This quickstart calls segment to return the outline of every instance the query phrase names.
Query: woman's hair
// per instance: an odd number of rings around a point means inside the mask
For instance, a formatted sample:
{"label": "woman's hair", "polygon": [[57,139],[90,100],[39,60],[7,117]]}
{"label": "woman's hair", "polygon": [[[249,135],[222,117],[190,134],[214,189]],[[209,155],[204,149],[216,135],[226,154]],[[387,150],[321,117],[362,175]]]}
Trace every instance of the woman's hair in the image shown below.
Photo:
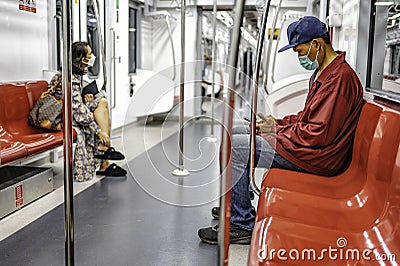
{"label": "woman's hair", "polygon": [[87,56],[88,48],[89,43],[85,42],[77,41],[79,42],[74,42],[72,45],[72,73],[75,74],[83,75],[84,73],[84,69],[81,68],[81,65],[82,59],[86,57]]}

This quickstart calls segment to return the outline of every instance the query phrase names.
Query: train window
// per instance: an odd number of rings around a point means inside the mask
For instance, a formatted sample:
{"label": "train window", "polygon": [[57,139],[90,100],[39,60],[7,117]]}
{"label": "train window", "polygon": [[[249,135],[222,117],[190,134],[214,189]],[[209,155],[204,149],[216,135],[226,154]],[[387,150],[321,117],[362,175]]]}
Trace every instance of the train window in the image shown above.
{"label": "train window", "polygon": [[99,59],[95,61],[93,67],[89,67],[88,70],[88,76],[92,78],[97,78],[99,74],[100,68],[100,56],[101,50],[100,52],[99,35],[99,30],[97,26],[97,20],[92,3],[92,1],[88,1],[87,8],[87,39],[89,44],[92,49],[92,53]]}
{"label": "train window", "polygon": [[400,4],[389,6],[388,11],[388,20],[386,37],[385,50],[385,56],[384,79],[384,85],[383,89],[388,91],[388,92],[396,94],[400,100]]}
{"label": "train window", "polygon": [[138,31],[137,24],[138,18],[138,9],[130,5],[129,10],[129,62],[129,73],[132,74],[136,73],[137,63],[137,53]]}
{"label": "train window", "polygon": [[400,102],[400,4],[396,4],[395,1],[380,1],[376,0],[371,8],[373,31],[370,42],[372,49],[370,47],[369,58],[370,56],[368,73],[370,77],[369,84],[367,82],[367,90],[376,95]]}

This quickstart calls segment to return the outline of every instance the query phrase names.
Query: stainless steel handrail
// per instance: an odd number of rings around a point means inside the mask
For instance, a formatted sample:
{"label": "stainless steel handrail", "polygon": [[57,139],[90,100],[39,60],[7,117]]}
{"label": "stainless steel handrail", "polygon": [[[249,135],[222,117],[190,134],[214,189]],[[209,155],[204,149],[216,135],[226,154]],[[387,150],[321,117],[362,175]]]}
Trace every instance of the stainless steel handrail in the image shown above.
{"label": "stainless steel handrail", "polygon": [[179,105],[180,109],[179,122],[179,164],[178,168],[171,173],[176,176],[184,176],[189,175],[189,171],[184,168],[183,156],[184,154],[184,91],[185,83],[184,85],[185,79],[185,19],[186,13],[185,15],[186,4],[185,0],[182,0],[181,5],[181,55],[180,78],[180,96]]}
{"label": "stainless steel handrail", "polygon": [[183,159],[184,143],[183,139],[184,139],[184,129],[183,125],[184,115],[184,93],[185,71],[185,35],[186,37],[185,30],[185,19],[186,15],[185,13],[186,5],[186,1],[182,0],[181,5],[181,57],[180,82],[181,80],[180,89],[180,125],[179,148],[180,151],[179,156],[179,166],[180,170],[183,170]]}
{"label": "stainless steel handrail", "polygon": [[[54,16],[56,24],[56,35],[57,47],[61,47],[60,43],[61,43],[63,37],[62,28],[63,27],[62,22],[62,14],[60,15],[55,14]],[[53,66],[55,65],[57,70],[60,69],[61,69],[62,57],[61,53],[63,52],[57,50],[57,55],[55,64]],[[59,49],[61,48],[56,48]]]}
{"label": "stainless steel handrail", "polygon": [[217,0],[213,0],[213,15],[214,13],[213,20],[213,33],[212,54],[212,82],[211,103],[211,137],[215,136],[214,135],[214,119],[215,113],[214,115],[215,109],[215,82],[216,62],[216,22],[217,4]]}
{"label": "stainless steel handrail", "polygon": [[257,102],[258,94],[259,76],[262,52],[265,35],[265,31],[267,22],[268,14],[271,2],[271,0],[268,0],[263,12],[261,28],[258,35],[257,48],[255,69],[253,75],[253,90],[252,103],[250,131],[250,165],[249,169],[250,185],[251,189],[258,195],[260,194],[260,190],[257,186],[254,176],[255,160],[255,150],[256,128],[256,122]]}
{"label": "stainless steel handrail", "polygon": [[64,165],[64,195],[65,217],[64,227],[65,243],[65,265],[71,266],[74,265],[74,226],[73,203],[73,191],[72,168],[72,146],[73,142],[72,133],[72,94],[71,90],[72,70],[71,48],[72,24],[72,10],[71,1],[65,1],[63,1],[62,21],[63,43],[62,81],[63,99],[63,137],[64,141],[63,143]]}
{"label": "stainless steel handrail", "polygon": [[[113,78],[112,76],[113,83],[113,87],[110,91],[110,102],[112,99],[112,104],[110,108],[111,110],[115,108],[116,106],[116,46],[115,42],[116,42],[115,30],[113,28],[111,29],[112,35],[112,56],[111,61],[110,59],[111,65],[110,70],[113,69]],[[111,91],[112,91],[113,92],[111,96]]]}
{"label": "stainless steel handrail", "polygon": [[272,63],[271,78],[272,83],[275,83],[276,81],[274,76],[275,72],[275,68],[277,53],[278,46],[280,38],[281,38],[282,28],[287,18],[284,15],[284,17],[281,24],[280,29],[281,29],[278,35],[277,41],[275,47],[275,51]]}
{"label": "stainless steel handrail", "polygon": [[[264,74],[263,88],[267,95],[269,94],[267,86],[268,80],[269,71],[270,63],[270,58],[272,49],[273,39],[275,31],[279,13],[281,8],[282,0],[280,0],[276,8],[275,16],[273,22],[273,24],[271,30],[269,42],[267,52],[265,57],[266,65],[265,71]],[[278,39],[277,37],[277,41],[278,43]],[[278,35],[280,36],[279,32]]]}
{"label": "stainless steel handrail", "polygon": [[251,80],[250,73],[252,73],[252,67],[253,67],[251,63],[252,62],[251,58],[252,54],[252,51],[250,47],[247,47],[246,50],[247,50],[246,57],[246,72],[247,72],[245,76],[246,82],[246,90],[248,91],[250,90],[250,86]]}
{"label": "stainless steel handrail", "polygon": [[244,79],[245,78],[244,71],[244,59],[243,44],[240,44],[239,46],[239,50],[238,67],[239,73],[238,78],[239,76],[240,94],[244,96],[243,97],[240,97],[239,100],[240,101],[239,106],[239,112],[243,112],[243,102],[245,101],[244,94],[245,94]]}
{"label": "stainless steel handrail", "polygon": [[229,239],[230,225],[231,187],[231,163],[230,159],[231,155],[231,146],[230,142],[232,133],[233,119],[233,113],[235,102],[236,74],[237,70],[238,54],[240,38],[240,30],[243,18],[243,12],[245,0],[237,0],[235,7],[235,16],[231,39],[231,49],[229,57],[229,87],[224,106],[223,121],[222,140],[222,144],[221,149],[222,153],[221,160],[221,169],[226,169],[221,172],[220,189],[220,201],[221,213],[219,222],[218,243],[218,265],[228,265],[229,259]]}
{"label": "stainless steel handrail", "polygon": [[168,30],[169,37],[171,45],[172,54],[173,66],[173,75],[172,80],[175,81],[176,77],[176,67],[175,50],[172,35],[170,22],[169,18],[171,17],[168,15],[165,16],[165,17]]}

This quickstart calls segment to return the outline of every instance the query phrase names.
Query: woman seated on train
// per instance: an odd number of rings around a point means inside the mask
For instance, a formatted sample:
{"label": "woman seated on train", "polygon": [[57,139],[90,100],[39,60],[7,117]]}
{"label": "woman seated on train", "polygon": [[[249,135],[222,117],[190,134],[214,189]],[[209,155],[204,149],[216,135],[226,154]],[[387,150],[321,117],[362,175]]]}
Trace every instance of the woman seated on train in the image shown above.
{"label": "woman seated on train", "polygon": [[[110,164],[109,160],[121,160],[125,158],[122,154],[110,146],[110,132],[111,126],[107,100],[101,92],[94,95],[89,93],[82,96],[82,76],[86,74],[88,66],[93,66],[95,58],[91,51],[91,48],[87,42],[76,42],[72,44],[72,103],[73,125],[77,133],[77,139],[73,162],[73,174],[74,180],[79,182],[91,180],[94,176],[97,168],[100,167],[96,174],[110,176],[125,176],[127,172],[122,168],[114,163]],[[49,86],[51,86],[58,83],[61,90],[61,74],[59,71],[51,80]]]}

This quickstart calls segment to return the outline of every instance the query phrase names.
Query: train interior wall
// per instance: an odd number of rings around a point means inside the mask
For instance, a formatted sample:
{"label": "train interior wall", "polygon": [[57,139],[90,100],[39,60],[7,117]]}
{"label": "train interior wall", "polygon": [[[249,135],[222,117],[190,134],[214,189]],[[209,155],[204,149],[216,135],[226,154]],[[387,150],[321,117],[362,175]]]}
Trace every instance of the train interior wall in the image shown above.
{"label": "train interior wall", "polygon": [[51,70],[49,60],[51,53],[48,41],[49,39],[49,13],[47,0],[37,1],[36,13],[19,9],[19,2],[11,0],[4,0],[0,2],[0,34],[2,40],[0,43],[0,55],[2,59],[0,62],[0,79],[2,82],[26,80],[32,80],[43,79],[46,71]]}

